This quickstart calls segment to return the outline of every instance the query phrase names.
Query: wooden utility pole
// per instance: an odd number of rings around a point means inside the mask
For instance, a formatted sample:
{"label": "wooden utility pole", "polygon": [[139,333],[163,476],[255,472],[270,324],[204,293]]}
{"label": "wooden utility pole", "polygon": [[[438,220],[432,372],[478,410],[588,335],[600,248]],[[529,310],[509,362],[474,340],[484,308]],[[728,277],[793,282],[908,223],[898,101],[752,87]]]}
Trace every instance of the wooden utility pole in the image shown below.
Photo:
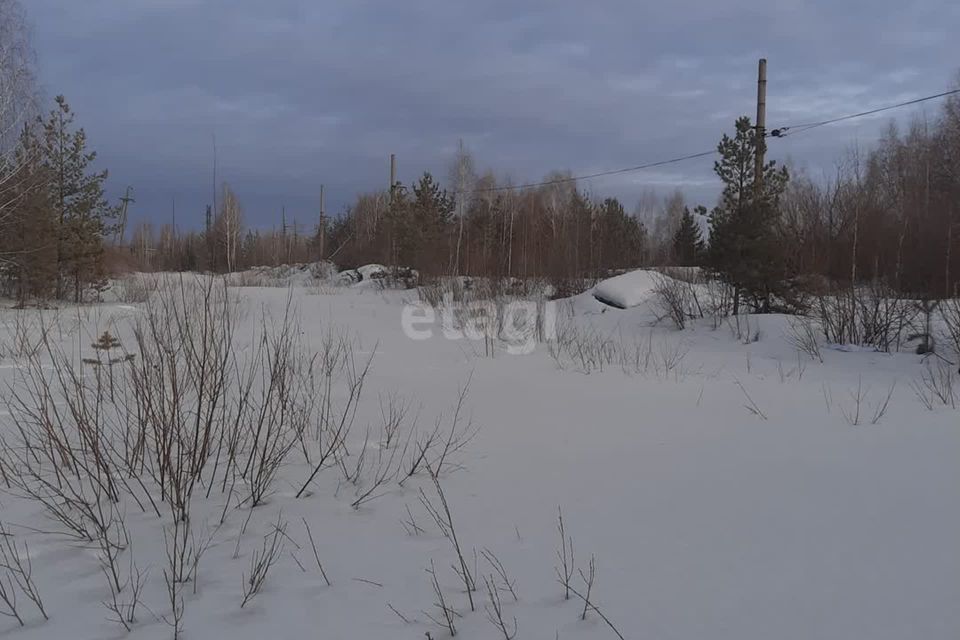
{"label": "wooden utility pole", "polygon": [[394,191],[396,183],[396,155],[392,153],[390,155],[390,199],[392,203]]}
{"label": "wooden utility pole", "polygon": [[217,145],[215,133],[213,133],[212,136],[213,163],[212,180],[212,198],[214,215],[218,213],[217,207]]}
{"label": "wooden utility pole", "polygon": [[115,244],[122,244],[124,240],[126,227],[128,218],[128,204],[135,201],[131,195],[132,187],[127,186],[124,196],[120,198],[122,205],[119,217],[118,225],[115,238]]}
{"label": "wooden utility pole", "polygon": [[325,252],[325,229],[326,225],[324,195],[324,185],[320,185],[320,204],[319,227],[319,259],[323,260]]}
{"label": "wooden utility pole", "polygon": [[287,226],[285,214],[285,205],[280,206],[282,210],[281,231],[282,263],[289,263],[290,249],[290,244],[287,235]]}
{"label": "wooden utility pole", "polygon": [[758,194],[762,188],[765,148],[766,85],[766,69],[767,61],[764,57],[759,60],[758,72],[757,105],[755,140],[755,188]]}

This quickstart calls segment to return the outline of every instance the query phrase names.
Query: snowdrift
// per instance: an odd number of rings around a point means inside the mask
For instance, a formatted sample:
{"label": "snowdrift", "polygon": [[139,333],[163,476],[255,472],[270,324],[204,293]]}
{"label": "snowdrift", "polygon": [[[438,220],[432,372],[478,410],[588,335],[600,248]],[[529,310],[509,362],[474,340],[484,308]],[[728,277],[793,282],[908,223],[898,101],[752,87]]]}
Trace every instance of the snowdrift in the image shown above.
{"label": "snowdrift", "polygon": [[592,292],[593,297],[599,301],[608,305],[622,309],[626,309],[637,306],[647,301],[653,296],[653,292],[656,282],[657,273],[647,270],[637,270],[610,278],[601,282],[595,286]]}

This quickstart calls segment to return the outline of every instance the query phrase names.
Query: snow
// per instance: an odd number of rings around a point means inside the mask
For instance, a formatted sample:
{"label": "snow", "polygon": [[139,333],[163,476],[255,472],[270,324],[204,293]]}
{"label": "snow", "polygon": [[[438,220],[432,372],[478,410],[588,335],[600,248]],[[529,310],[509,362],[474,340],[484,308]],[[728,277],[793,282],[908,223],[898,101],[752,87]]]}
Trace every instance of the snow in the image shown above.
{"label": "snow", "polygon": [[369,264],[357,268],[357,272],[361,275],[362,279],[366,280],[386,277],[389,273],[389,269],[383,265],[377,264]]}
{"label": "snow", "polygon": [[[269,309],[276,318],[292,294],[304,341],[316,350],[333,329],[355,336],[359,353],[375,358],[349,446],[354,459],[364,446],[367,426],[379,440],[382,401],[391,394],[407,399],[423,430],[451,418],[460,388],[469,383],[464,412],[478,428],[476,437],[456,456],[459,469],[440,478],[464,548],[495,551],[516,583],[519,603],[503,593],[504,612],[519,623],[518,638],[616,638],[593,612],[581,621],[582,602],[565,600],[555,575],[559,505],[581,569],[594,554],[598,571],[592,599],[626,638],[738,640],[836,638],[955,640],[960,627],[960,412],[947,406],[926,410],[911,388],[928,365],[918,355],[824,350],[821,365],[791,348],[785,316],[754,317],[761,340],[745,345],[726,327],[678,332],[650,324],[651,273],[634,272],[606,280],[590,292],[548,306],[571,346],[560,354],[541,344],[528,356],[488,355],[482,342],[445,339],[438,323],[432,339],[411,341],[402,330],[401,315],[416,293],[345,288],[335,295],[262,287],[235,288],[247,310]],[[185,638],[397,638],[450,637],[426,617],[436,599],[424,571],[434,559],[446,596],[463,616],[457,622],[458,638],[496,638],[496,631],[486,618],[482,585],[472,614],[451,567],[456,558],[419,501],[419,489],[432,496],[430,480],[421,476],[354,511],[354,491],[333,468],[322,472],[307,498],[293,497],[309,468],[292,453],[267,505],[233,510],[200,563],[199,580],[186,591]],[[52,619],[44,621],[26,606],[26,628],[0,617],[0,636],[21,639],[172,638],[163,581],[165,521],[125,504],[136,562],[149,570],[140,622],[127,635],[100,603],[110,596],[94,550],[43,532],[57,529],[37,504],[5,493],[0,483],[0,520],[30,547],[35,578]],[[94,338],[110,325],[125,345],[132,344],[130,304],[61,309],[54,338],[68,350],[88,357]],[[241,610],[242,587],[254,551],[281,514],[293,543],[267,577],[264,592]],[[17,323],[39,312],[2,309],[0,313],[0,386],[15,385],[25,360],[12,349]],[[195,506],[193,525],[199,535],[218,521],[225,499],[216,496]],[[315,567],[301,517],[309,523],[332,585],[328,587]],[[610,356],[601,371],[581,355],[601,344]],[[249,335],[261,314],[246,313],[237,335]],[[411,536],[403,526],[409,511],[425,532]],[[893,386],[889,407],[874,425],[870,419]],[[865,418],[851,425],[858,389]],[[643,349],[650,362],[630,364],[631,349]],[[0,416],[0,430],[9,429],[8,416]],[[764,418],[745,407],[754,402]]]}
{"label": "snow", "polygon": [[599,283],[593,288],[592,293],[595,298],[607,304],[621,309],[625,309],[637,306],[646,302],[652,297],[656,281],[657,273],[646,270],[637,270],[609,278]]}

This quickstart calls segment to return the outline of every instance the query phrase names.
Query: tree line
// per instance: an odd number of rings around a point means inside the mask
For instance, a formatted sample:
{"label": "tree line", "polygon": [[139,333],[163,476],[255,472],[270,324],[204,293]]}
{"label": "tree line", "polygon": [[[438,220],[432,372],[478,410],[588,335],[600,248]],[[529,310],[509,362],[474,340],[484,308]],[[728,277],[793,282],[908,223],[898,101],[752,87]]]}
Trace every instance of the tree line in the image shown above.
{"label": "tree line", "polygon": [[756,312],[799,310],[810,295],[868,284],[885,288],[891,295],[923,299],[957,296],[960,269],[960,99],[952,95],[934,116],[914,119],[902,132],[892,123],[878,143],[869,149],[852,149],[838,161],[829,178],[817,178],[769,160],[756,180],[754,156],[768,141],[756,139],[756,130],[747,117],[736,120],[732,134],[721,136],[714,170],[724,188],[714,207],[688,205],[680,191],[663,198],[654,216],[642,216],[642,209],[650,209],[649,196],[630,214],[616,198],[592,198],[564,173],[551,174],[536,188],[512,189],[509,182],[498,182],[492,172],[475,175],[471,156],[461,147],[451,166],[447,191],[429,173],[408,188],[399,184],[389,191],[363,194],[324,232],[344,265],[378,262],[411,266],[426,274],[464,274],[495,277],[546,278],[562,283],[587,284],[616,270],[641,266],[691,265],[732,287],[734,313],[742,306]]}
{"label": "tree line", "polygon": [[754,176],[754,154],[767,147],[748,118],[739,118],[718,143],[714,168],[723,189],[713,207],[688,202],[679,190],[660,200],[646,194],[632,211],[616,198],[595,196],[579,186],[569,173],[551,172],[539,187],[517,188],[490,170],[479,172],[472,156],[461,142],[443,182],[427,172],[414,182],[358,195],[340,215],[304,225],[281,212],[272,230],[247,228],[240,200],[228,183],[220,186],[215,204],[192,214],[182,228],[143,221],[127,234],[120,224],[120,208],[103,195],[108,173],[96,167],[96,156],[66,99],[58,96],[47,114],[38,114],[26,31],[17,0],[0,0],[0,217],[0,294],[24,304],[54,299],[80,301],[101,287],[112,273],[122,269],[231,272],[262,265],[329,260],[344,268],[374,263],[415,268],[426,278],[447,275],[549,279],[561,293],[577,291],[618,270],[647,266],[689,265],[732,288],[733,312],[743,308],[758,312],[801,309],[811,293],[846,291],[868,283],[894,296],[934,300],[957,295],[960,263],[960,98],[951,95],[933,115],[915,119],[902,131],[892,124],[873,148],[851,150],[827,177],[814,177],[770,161]]}
{"label": "tree line", "polygon": [[715,171],[724,188],[714,207],[689,206],[679,190],[658,203],[653,217],[629,210],[616,198],[593,198],[565,173],[548,174],[543,186],[516,190],[489,171],[476,175],[471,155],[461,146],[451,165],[447,187],[427,172],[412,184],[359,195],[342,214],[311,228],[280,216],[279,229],[247,229],[240,200],[228,184],[221,185],[216,211],[208,205],[198,231],[141,222],[124,241],[110,247],[109,236],[116,230],[118,207],[107,203],[103,194],[107,171],[95,171],[83,128],[73,128],[73,113],[62,97],[50,113],[23,126],[14,155],[15,173],[4,177],[8,201],[3,219],[3,291],[23,301],[48,298],[81,299],[85,288],[96,287],[108,273],[107,257],[129,269],[228,272],[264,265],[331,260],[345,268],[373,262],[412,267],[426,277],[448,275],[549,279],[565,292],[584,288],[591,282],[622,269],[667,265],[696,266],[734,288],[734,312],[742,305],[753,311],[796,310],[809,292],[877,281],[899,295],[933,299],[955,295],[960,271],[960,99],[948,99],[936,117],[914,121],[902,133],[892,124],[875,148],[848,152],[829,179],[817,179],[768,161],[759,182],[754,174],[755,129],[745,116],[719,141]]}

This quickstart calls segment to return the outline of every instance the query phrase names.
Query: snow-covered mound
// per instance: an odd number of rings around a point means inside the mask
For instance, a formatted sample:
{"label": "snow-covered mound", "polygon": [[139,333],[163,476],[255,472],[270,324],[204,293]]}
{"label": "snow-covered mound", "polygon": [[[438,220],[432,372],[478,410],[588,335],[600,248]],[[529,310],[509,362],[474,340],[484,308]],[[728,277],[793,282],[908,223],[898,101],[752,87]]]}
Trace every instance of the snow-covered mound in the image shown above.
{"label": "snow-covered mound", "polygon": [[415,270],[408,267],[396,267],[392,268],[379,264],[367,264],[354,269],[345,270],[337,274],[335,278],[335,283],[341,286],[360,286],[364,287],[374,285],[379,287],[404,288],[411,288],[419,282],[419,273]]}
{"label": "snow-covered mound", "polygon": [[258,266],[242,271],[230,274],[228,277],[232,283],[242,286],[308,286],[317,282],[331,279],[337,272],[337,268],[333,263],[326,261],[316,261],[318,262],[286,264],[275,266]]}
{"label": "snow-covered mound", "polygon": [[604,280],[595,286],[592,292],[593,297],[604,303],[618,308],[625,309],[637,306],[647,301],[652,297],[657,275],[655,272],[647,270],[636,270]]}
{"label": "snow-covered mound", "polygon": [[364,280],[375,279],[380,279],[389,276],[389,271],[386,266],[379,264],[369,264],[357,268],[356,270]]}

